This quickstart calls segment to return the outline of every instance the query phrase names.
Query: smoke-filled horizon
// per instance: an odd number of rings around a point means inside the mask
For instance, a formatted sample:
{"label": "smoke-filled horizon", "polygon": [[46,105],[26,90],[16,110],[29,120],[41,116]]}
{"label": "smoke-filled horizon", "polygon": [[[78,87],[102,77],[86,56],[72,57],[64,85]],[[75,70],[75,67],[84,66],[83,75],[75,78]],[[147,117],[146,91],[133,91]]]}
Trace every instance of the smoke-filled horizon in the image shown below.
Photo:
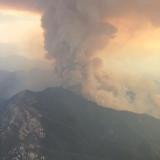
{"label": "smoke-filled horizon", "polygon": [[160,1],[156,0],[136,0],[134,1],[128,0],[51,0],[24,1],[16,0],[14,4],[12,0],[0,0],[0,4],[8,6],[38,12],[42,17],[41,22],[44,33],[44,44],[47,54],[48,59],[54,60],[55,64],[55,69],[56,79],[53,85],[57,85],[77,91],[81,93],[88,98],[102,105],[117,109],[151,114],[155,116],[160,116],[160,85],[159,87],[160,78],[159,74],[160,70],[159,59],[160,61],[160,49],[159,45],[160,27],[159,13],[160,5]]}

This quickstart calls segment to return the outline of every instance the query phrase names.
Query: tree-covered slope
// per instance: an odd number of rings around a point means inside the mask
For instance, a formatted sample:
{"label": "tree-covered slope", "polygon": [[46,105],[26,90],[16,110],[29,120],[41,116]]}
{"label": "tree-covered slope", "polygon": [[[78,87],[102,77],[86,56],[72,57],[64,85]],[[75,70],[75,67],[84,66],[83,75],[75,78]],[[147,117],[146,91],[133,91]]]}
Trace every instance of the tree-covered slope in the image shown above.
{"label": "tree-covered slope", "polygon": [[140,115],[128,112],[113,111],[114,110],[101,107],[87,100],[82,97],[62,88],[51,88],[41,92],[36,93],[28,91],[22,92],[9,100],[5,106],[5,111],[3,111],[3,116],[1,116],[0,143],[0,159],[9,160],[15,159],[22,160],[81,160],[156,160],[160,159],[160,120],[144,115]]}

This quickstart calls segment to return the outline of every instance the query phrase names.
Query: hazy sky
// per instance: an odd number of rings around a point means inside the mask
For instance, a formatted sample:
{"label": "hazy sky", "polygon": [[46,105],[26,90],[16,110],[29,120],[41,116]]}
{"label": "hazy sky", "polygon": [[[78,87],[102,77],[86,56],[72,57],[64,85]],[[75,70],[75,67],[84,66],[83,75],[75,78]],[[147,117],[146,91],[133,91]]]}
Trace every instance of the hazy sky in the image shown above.
{"label": "hazy sky", "polygon": [[[4,10],[0,9],[0,45],[1,43],[3,49],[5,49],[5,46],[9,46],[9,48],[12,47],[13,51],[13,53],[7,53],[10,54],[17,54],[26,56],[30,56],[28,54],[30,53],[32,48],[35,47],[36,50],[36,45],[38,45],[37,49],[38,48],[42,49],[43,42],[42,37],[42,30],[40,26],[40,16],[35,14],[26,13],[21,11],[8,10]],[[32,55],[33,57],[36,52],[35,51]],[[4,56],[2,52],[1,51],[1,56]],[[14,48],[18,49],[16,50],[16,52]],[[35,39],[36,37],[36,41]]]}
{"label": "hazy sky", "polygon": [[[22,9],[16,9],[14,5],[12,8],[9,4],[8,8],[7,6],[0,7],[0,59],[1,57],[0,63],[1,61],[0,68],[1,70],[6,69],[11,69],[15,70],[16,69],[23,70],[23,66],[26,70],[28,65],[28,69],[30,69],[33,67],[38,67],[37,68],[41,65],[35,66],[34,63],[37,65],[37,64],[39,60],[39,64],[41,64],[42,68],[49,65],[49,63],[45,57],[46,56],[45,52],[44,45],[43,31],[41,27],[41,17],[40,13],[35,12],[31,11],[27,11]],[[18,60],[16,61],[16,57],[20,57],[17,59],[19,59],[23,57],[26,59],[23,61],[29,61],[22,65],[22,62]]]}

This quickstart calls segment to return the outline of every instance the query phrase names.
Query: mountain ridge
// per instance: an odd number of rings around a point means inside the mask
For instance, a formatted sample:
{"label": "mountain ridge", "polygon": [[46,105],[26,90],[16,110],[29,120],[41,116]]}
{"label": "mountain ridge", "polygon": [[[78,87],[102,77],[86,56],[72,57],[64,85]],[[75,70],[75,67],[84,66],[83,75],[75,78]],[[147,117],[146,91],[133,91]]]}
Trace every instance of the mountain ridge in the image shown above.
{"label": "mountain ridge", "polygon": [[54,159],[59,160],[72,160],[70,159],[79,160],[91,160],[95,159],[104,160],[144,160],[156,160],[160,158],[160,120],[146,115],[122,111],[116,111],[112,109],[101,107],[94,103],[87,100],[81,96],[65,89],[59,88],[49,88],[41,92],[24,91],[11,98],[5,105],[5,109],[2,114],[0,122],[1,126],[0,131],[0,159],[11,160],[20,157],[19,160],[50,160]]}

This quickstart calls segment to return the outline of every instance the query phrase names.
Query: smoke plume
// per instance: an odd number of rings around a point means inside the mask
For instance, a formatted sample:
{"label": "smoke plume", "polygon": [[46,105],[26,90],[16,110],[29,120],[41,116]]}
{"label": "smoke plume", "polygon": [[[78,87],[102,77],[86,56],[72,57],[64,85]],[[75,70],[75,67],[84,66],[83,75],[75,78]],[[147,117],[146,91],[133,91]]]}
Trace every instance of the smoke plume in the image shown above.
{"label": "smoke plume", "polygon": [[77,88],[81,89],[86,81],[90,78],[90,67],[94,60],[94,55],[95,51],[104,46],[109,39],[113,36],[116,30],[112,25],[106,22],[102,22],[105,20],[105,10],[101,11],[101,6],[99,6],[98,1],[91,2],[89,1],[65,0],[57,1],[48,1],[43,17],[42,21],[45,32],[45,46],[48,52],[49,57],[53,57],[56,61],[56,69],[57,76],[61,85],[65,87]]}
{"label": "smoke plume", "polygon": [[[137,36],[141,36],[141,33],[136,30],[144,31],[150,23],[152,30],[155,27],[159,27],[160,23],[159,17],[160,1],[158,0],[94,0],[36,0],[33,2],[32,0],[26,1],[15,0],[15,5],[14,5],[12,0],[0,0],[0,4],[12,5],[20,7],[30,10],[35,9],[40,11],[42,15],[42,26],[44,30],[45,46],[48,58],[54,60],[55,64],[55,71],[54,76],[56,75],[55,85],[57,85],[74,90],[82,94],[88,98],[104,106],[109,106],[116,109],[132,111],[142,113],[148,113],[156,116],[160,116],[160,87],[159,82],[160,76],[155,74],[158,77],[154,77],[144,71],[151,69],[150,73],[158,73],[157,66],[149,67],[148,63],[140,62],[139,53],[142,57],[141,48],[131,51],[126,50],[125,46],[127,46],[130,38],[136,36],[135,40],[130,42],[132,45],[137,41]],[[129,64],[125,62],[124,56],[120,53],[127,52],[129,59]],[[117,37],[122,28],[124,35]],[[135,50],[136,58],[129,52],[134,52]],[[123,69],[118,68],[120,62],[125,64],[120,64]],[[160,32],[155,31],[155,35]],[[118,23],[120,19],[122,22]],[[151,33],[147,31],[145,32],[151,34]],[[144,53],[147,50],[143,50]],[[141,39],[139,42],[142,43]]]}
{"label": "smoke plume", "polygon": [[[123,76],[117,77],[116,76],[101,70],[104,59],[99,55],[101,50],[117,35],[118,28],[112,24],[109,20],[110,19],[131,15],[131,17],[138,17],[142,20],[146,20],[150,22],[154,25],[159,25],[159,15],[160,1],[156,0],[137,0],[133,1],[125,0],[46,0],[45,2],[41,2],[41,7],[43,8],[42,25],[44,29],[45,39],[45,47],[48,52],[48,57],[54,59],[56,63],[55,70],[60,87],[61,86],[75,90],[82,93],[89,98],[103,105],[109,105],[114,108],[146,113],[155,114],[155,105],[153,108],[153,97],[148,95],[154,90],[150,89],[144,91],[141,87],[138,91],[134,85],[135,77],[125,77],[126,79],[122,79]],[[140,80],[138,85],[143,84],[144,87],[144,81]],[[132,79],[129,84],[126,80]],[[151,83],[145,82],[148,87]]]}

